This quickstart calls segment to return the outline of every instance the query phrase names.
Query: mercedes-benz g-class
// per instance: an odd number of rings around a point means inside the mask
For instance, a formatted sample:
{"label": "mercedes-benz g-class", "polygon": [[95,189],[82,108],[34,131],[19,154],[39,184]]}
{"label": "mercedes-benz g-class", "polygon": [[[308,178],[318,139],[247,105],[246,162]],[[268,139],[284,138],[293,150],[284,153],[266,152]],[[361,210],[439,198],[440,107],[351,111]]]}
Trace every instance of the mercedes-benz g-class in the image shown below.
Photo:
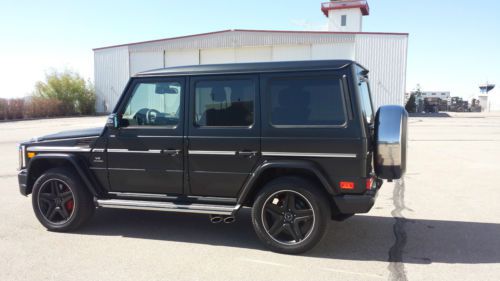
{"label": "mercedes-benz g-class", "polygon": [[390,180],[401,178],[405,170],[407,114],[402,106],[382,106],[374,113],[368,80],[368,70],[353,61],[332,60],[326,61],[282,62],[194,66],[160,69],[140,73],[131,78],[104,127],[78,131],[68,131],[36,138],[19,145],[20,169],[19,178],[20,192],[24,195],[32,194],[32,203],[35,215],[46,228],[53,231],[72,231],[88,221],[97,207],[133,209],[208,214],[213,223],[231,223],[240,209],[250,207],[254,230],[262,242],[272,250],[285,253],[300,253],[312,248],[323,236],[329,219],[342,220],[356,213],[366,213],[371,209],[383,179]]}

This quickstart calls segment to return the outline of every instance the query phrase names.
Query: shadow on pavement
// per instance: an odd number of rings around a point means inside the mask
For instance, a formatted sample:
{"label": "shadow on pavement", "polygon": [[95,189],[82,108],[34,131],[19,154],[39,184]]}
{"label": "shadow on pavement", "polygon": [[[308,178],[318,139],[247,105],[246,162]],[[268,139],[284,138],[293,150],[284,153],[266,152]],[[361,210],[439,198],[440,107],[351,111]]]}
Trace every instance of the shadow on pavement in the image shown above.
{"label": "shadow on pavement", "polygon": [[[89,224],[77,233],[85,235],[103,235],[193,243],[266,250],[257,239],[251,223],[249,210],[245,209],[240,212],[235,223],[229,224],[211,224],[207,215],[199,215],[108,209],[100,209]],[[428,264],[433,262],[442,263],[461,263],[468,264],[500,262],[500,224],[431,220],[407,220],[406,230],[408,241],[403,253],[403,262],[408,263]],[[395,218],[358,215],[343,222],[331,222],[325,237],[319,245],[305,255],[310,257],[366,261],[387,261],[389,249],[394,243],[393,227]]]}

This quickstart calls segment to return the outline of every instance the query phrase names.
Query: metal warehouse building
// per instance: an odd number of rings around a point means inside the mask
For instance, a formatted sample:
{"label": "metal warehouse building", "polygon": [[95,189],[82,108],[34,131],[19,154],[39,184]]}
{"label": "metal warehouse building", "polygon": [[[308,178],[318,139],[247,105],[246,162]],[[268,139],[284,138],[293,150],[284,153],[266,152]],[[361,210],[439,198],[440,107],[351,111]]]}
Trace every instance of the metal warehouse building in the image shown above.
{"label": "metal warehouse building", "polygon": [[119,45],[94,49],[94,79],[97,97],[96,108],[97,112],[108,112],[112,110],[123,90],[130,76],[142,71],[160,68],[185,65],[279,61],[337,59],[355,60],[370,70],[370,78],[375,107],[386,104],[403,104],[406,82],[407,47],[408,33],[374,33],[362,32],[362,17],[370,14],[367,1],[338,0],[322,3],[322,10],[329,20],[329,31],[283,31],[261,30],[227,30],[201,34]]}

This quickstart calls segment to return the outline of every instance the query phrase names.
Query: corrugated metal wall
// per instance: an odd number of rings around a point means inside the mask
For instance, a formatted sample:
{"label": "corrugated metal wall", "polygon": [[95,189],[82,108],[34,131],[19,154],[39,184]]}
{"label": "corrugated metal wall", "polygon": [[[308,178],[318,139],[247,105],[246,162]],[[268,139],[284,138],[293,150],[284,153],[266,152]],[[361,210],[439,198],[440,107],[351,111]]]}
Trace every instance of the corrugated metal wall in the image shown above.
{"label": "corrugated metal wall", "polygon": [[404,96],[406,85],[407,46],[407,36],[395,35],[372,35],[360,34],[356,36],[355,60],[370,70],[369,76],[371,89],[375,107],[390,104],[395,104],[404,105]]}
{"label": "corrugated metal wall", "polygon": [[246,62],[333,59],[349,59],[358,61],[369,69],[375,106],[386,104],[403,104],[405,87],[406,67],[407,36],[401,35],[379,34],[349,34],[315,33],[271,32],[248,31],[232,31],[223,33],[217,33],[137,44],[121,47],[95,50],[95,82],[98,99],[97,104],[97,112],[111,111],[128,80],[129,76],[141,71],[163,67],[199,64]]}
{"label": "corrugated metal wall", "polygon": [[129,78],[129,56],[128,47],[116,47],[118,48],[113,48],[97,50],[94,53],[94,80],[96,92],[96,112],[108,112],[112,111],[125,86]]}
{"label": "corrugated metal wall", "polygon": [[234,48],[254,46],[294,45],[305,45],[313,43],[319,44],[332,43],[339,43],[354,42],[355,38],[354,34],[313,33],[276,32],[244,31],[231,31],[229,32],[217,33],[186,37],[175,39],[169,39],[139,44],[130,45],[128,49],[132,52],[139,51],[160,51],[172,49],[202,49],[225,48]]}

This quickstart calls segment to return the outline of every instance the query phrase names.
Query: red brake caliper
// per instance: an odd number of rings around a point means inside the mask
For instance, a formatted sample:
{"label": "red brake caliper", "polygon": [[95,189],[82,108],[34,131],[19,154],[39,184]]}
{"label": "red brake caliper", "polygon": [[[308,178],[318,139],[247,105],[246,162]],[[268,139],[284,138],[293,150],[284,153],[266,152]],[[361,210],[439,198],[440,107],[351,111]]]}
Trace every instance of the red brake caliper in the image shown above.
{"label": "red brake caliper", "polygon": [[70,200],[66,202],[65,206],[68,212],[71,213],[74,207],[74,203],[73,199],[70,199]]}
{"label": "red brake caliper", "polygon": [[[65,204],[66,210],[71,214],[72,211],[74,207],[74,201],[75,200],[72,199],[68,200]],[[69,191],[69,190],[67,187],[66,189]]]}

